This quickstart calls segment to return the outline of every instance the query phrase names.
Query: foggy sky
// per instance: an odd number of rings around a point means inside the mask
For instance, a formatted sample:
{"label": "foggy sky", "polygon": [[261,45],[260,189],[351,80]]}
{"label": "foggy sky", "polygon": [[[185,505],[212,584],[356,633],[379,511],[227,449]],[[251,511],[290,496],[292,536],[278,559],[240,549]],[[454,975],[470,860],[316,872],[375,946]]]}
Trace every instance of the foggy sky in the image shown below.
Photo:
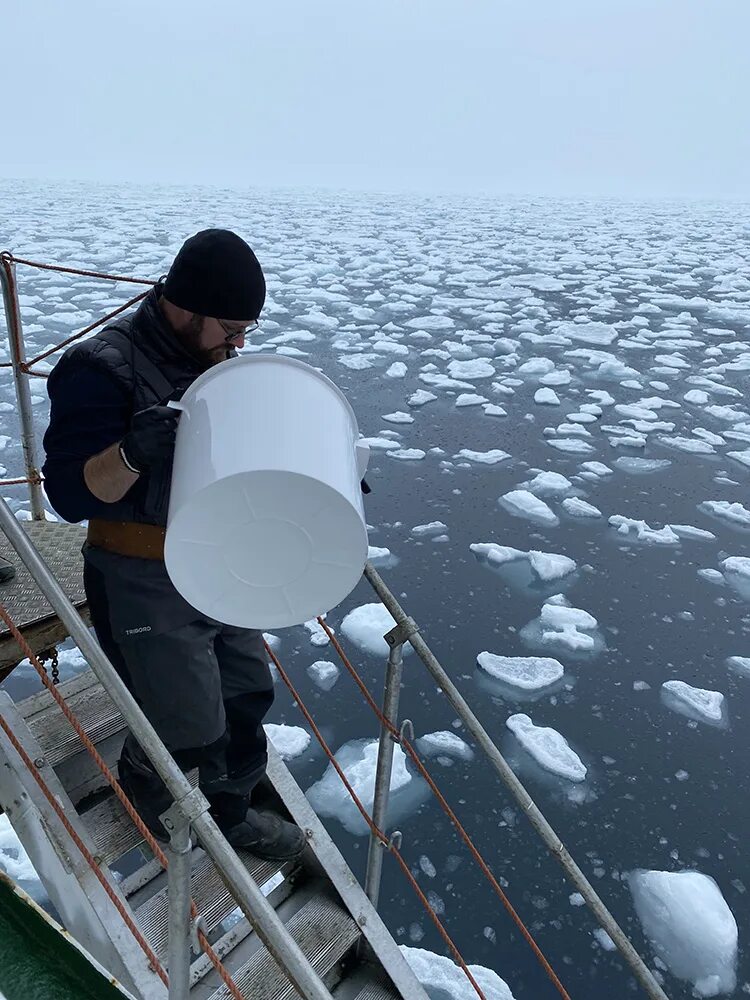
{"label": "foggy sky", "polygon": [[750,197],[750,0],[266,0],[29,0],[0,2],[0,60],[5,97],[0,176],[201,183],[223,186],[267,185],[639,197]]}

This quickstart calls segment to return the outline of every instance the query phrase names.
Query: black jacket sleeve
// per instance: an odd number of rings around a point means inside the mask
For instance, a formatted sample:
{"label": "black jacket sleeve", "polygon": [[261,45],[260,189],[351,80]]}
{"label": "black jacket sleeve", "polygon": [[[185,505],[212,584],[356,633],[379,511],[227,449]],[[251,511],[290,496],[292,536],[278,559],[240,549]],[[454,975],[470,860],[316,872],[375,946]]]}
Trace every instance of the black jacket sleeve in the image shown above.
{"label": "black jacket sleeve", "polygon": [[83,363],[75,366],[69,366],[63,371],[53,371],[48,381],[48,391],[51,403],[49,425],[44,437],[45,462],[43,468],[46,492],[53,509],[66,521],[75,522],[102,515],[109,506],[91,493],[85,483],[83,469],[87,460],[123,438],[129,426],[131,404],[129,396],[121,384],[104,370]]}

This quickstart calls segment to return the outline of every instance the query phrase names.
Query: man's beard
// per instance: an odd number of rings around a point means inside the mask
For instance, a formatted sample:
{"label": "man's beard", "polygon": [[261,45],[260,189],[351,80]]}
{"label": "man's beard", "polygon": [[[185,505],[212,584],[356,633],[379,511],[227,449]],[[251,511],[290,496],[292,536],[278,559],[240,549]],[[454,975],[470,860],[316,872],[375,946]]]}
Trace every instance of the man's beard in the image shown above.
{"label": "man's beard", "polygon": [[202,346],[201,339],[205,317],[194,315],[185,327],[180,330],[180,340],[186,351],[194,357],[204,371],[226,359],[231,355],[228,345],[221,345],[210,349]]}

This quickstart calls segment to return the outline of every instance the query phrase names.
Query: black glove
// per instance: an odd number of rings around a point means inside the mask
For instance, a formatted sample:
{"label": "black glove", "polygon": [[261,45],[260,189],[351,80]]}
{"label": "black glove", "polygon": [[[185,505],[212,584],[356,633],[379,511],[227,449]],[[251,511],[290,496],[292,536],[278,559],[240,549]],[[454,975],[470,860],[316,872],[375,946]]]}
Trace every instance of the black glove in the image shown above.
{"label": "black glove", "polygon": [[168,460],[173,452],[178,421],[181,414],[181,410],[163,405],[157,404],[136,413],[132,420],[130,429],[123,439],[120,446],[121,454],[127,465],[140,472],[144,471],[149,467]]}

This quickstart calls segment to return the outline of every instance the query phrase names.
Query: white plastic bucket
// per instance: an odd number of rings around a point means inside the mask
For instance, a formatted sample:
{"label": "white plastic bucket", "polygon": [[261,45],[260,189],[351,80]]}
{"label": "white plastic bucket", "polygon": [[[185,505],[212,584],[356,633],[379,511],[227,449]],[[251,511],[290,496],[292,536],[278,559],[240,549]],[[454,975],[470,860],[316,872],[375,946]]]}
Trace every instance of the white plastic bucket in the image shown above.
{"label": "white plastic bucket", "polygon": [[229,359],[203,373],[187,390],[178,406],[183,412],[178,426],[165,547],[166,570],[177,589],[191,605],[209,617],[234,626],[265,629],[297,625],[338,605],[360,580],[367,557],[368,544],[360,484],[368,459],[368,448],[359,444],[356,416],[344,395],[326,376],[293,358],[255,355]]}

